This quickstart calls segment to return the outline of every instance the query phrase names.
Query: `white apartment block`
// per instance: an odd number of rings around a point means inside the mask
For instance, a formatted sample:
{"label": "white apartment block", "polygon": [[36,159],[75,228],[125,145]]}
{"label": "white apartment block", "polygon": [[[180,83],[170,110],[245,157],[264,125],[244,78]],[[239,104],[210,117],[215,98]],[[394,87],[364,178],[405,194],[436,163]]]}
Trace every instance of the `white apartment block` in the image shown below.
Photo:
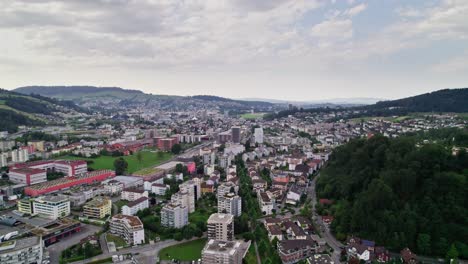
{"label": "white apartment block", "polygon": [[218,213],[224,213],[231,214],[237,217],[241,215],[242,213],[242,200],[240,196],[239,196],[234,193],[228,193],[223,196],[219,197],[218,202]]}
{"label": "white apartment block", "polygon": [[171,196],[171,202],[175,204],[179,204],[187,208],[189,213],[193,213],[195,210],[195,202],[194,195],[189,193],[190,192],[184,192],[180,190],[180,191],[176,193]]}
{"label": "white apartment block", "polygon": [[222,197],[231,192],[232,190],[236,194],[238,193],[239,187],[235,183],[228,181],[230,182],[225,182],[219,185],[217,189],[217,196],[218,200]]}
{"label": "white apartment block", "polygon": [[166,191],[169,189],[169,185],[159,184],[160,183],[155,183],[151,185],[151,193],[155,193],[153,194],[160,196],[165,195]]}
{"label": "white apartment block", "polygon": [[0,244],[0,263],[5,264],[15,264],[22,263],[26,264],[33,263],[42,263],[43,255],[43,242],[41,238],[36,236],[25,238],[10,241]]}
{"label": "white apartment block", "polygon": [[201,198],[201,185],[199,181],[189,180],[179,185],[179,189],[184,192],[187,192],[194,197],[195,200],[197,200]]}
{"label": "white apartment block", "polygon": [[29,160],[29,154],[27,149],[16,149],[11,151],[12,161],[12,162],[17,163],[25,162]]}
{"label": "white apartment block", "polygon": [[202,264],[241,264],[242,260],[245,256],[250,245],[250,242],[244,243],[241,241],[226,241],[216,240],[210,239],[203,249],[202,254]]}
{"label": "white apartment block", "polygon": [[119,214],[112,217],[109,222],[110,232],[113,234],[117,235],[122,238],[130,245],[136,245],[144,243],[145,240],[143,223],[141,221],[137,216],[123,215]]}
{"label": "white apartment block", "polygon": [[70,201],[67,197],[63,196],[43,196],[34,199],[33,204],[33,215],[37,215],[54,220],[60,218],[70,215]]}
{"label": "white apartment block", "polygon": [[188,224],[188,208],[180,204],[168,203],[162,208],[161,213],[161,225],[167,227],[177,228],[181,228],[186,225]]}
{"label": "white apartment block", "polygon": [[130,201],[134,201],[143,197],[149,198],[148,197],[148,192],[144,190],[140,189],[128,188],[130,189],[124,189],[121,194],[121,199],[124,200]]}
{"label": "white apartment block", "polygon": [[264,142],[264,137],[263,128],[255,128],[254,133],[254,139],[255,143],[263,144]]}
{"label": "white apartment block", "polygon": [[210,216],[207,222],[208,239],[212,239],[219,240],[230,241],[234,240],[234,216],[230,214],[216,213]]}
{"label": "white apartment block", "polygon": [[6,167],[8,164],[8,155],[9,157],[8,153],[0,153],[0,167]]}
{"label": "white apartment block", "polygon": [[122,206],[122,214],[125,215],[134,215],[139,211],[144,209],[149,208],[149,199],[145,197],[142,197],[138,199],[129,203],[126,205]]}

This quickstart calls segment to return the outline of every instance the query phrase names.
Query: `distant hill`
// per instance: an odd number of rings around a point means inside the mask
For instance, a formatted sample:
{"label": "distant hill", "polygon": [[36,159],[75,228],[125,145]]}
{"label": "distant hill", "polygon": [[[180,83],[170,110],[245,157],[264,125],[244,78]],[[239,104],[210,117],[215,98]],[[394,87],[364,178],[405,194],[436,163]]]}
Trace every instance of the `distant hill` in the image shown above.
{"label": "distant hill", "polygon": [[70,86],[29,86],[15,89],[14,91],[24,94],[29,94],[33,93],[60,99],[72,100],[78,104],[86,107],[123,108],[137,106],[153,107],[161,109],[188,109],[192,107],[217,107],[221,109],[232,110],[267,110],[275,105],[268,102],[249,101],[235,100],[216,96],[206,95],[184,96],[146,94],[138,90],[130,90],[117,87]]}
{"label": "distant hill", "polygon": [[63,121],[62,115],[67,114],[86,113],[87,111],[70,101],[64,101],[43,96],[36,94],[26,95],[1,89],[0,90],[0,117],[0,129],[9,131],[10,132],[15,132],[18,126],[22,125],[31,126],[59,122]]}
{"label": "distant hill", "polygon": [[468,88],[461,88],[459,89],[446,89],[433,92],[396,100],[376,102],[376,104],[363,107],[363,109],[374,110],[400,110],[410,112],[468,112]]}
{"label": "distant hill", "polygon": [[337,110],[354,110],[357,112],[346,116],[349,118],[357,118],[365,116],[391,116],[398,115],[400,116],[418,112],[433,112],[435,113],[444,112],[463,113],[468,112],[468,88],[460,88],[456,89],[446,89],[433,92],[396,100],[383,101],[370,105],[349,107],[340,107],[336,108],[330,107],[325,107],[309,109],[299,108],[281,111],[276,114],[265,116],[269,119],[284,117],[298,113],[333,112]]}

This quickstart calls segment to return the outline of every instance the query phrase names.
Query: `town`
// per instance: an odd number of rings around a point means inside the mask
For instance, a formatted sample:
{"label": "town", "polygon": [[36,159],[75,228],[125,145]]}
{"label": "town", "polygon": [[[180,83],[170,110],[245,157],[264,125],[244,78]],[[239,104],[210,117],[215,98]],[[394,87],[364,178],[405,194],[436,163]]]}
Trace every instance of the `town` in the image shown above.
{"label": "town", "polygon": [[[334,201],[317,195],[315,187],[321,170],[327,163],[335,148],[355,138],[370,138],[377,134],[392,138],[408,133],[417,133],[440,128],[458,129],[466,127],[466,121],[455,114],[429,114],[425,115],[342,119],[335,113],[301,113],[275,118],[262,118],[263,114],[253,112],[238,116],[215,110],[191,110],[157,113],[128,110],[124,119],[122,114],[111,116],[75,114],[68,116],[67,125],[36,128],[23,126],[15,133],[0,132],[0,164],[3,171],[1,183],[0,260],[9,263],[151,263],[311,263],[315,264],[389,262],[412,264],[421,261],[438,261],[419,257],[409,247],[395,253],[365,237],[350,236],[339,241],[329,229],[335,217],[322,209],[333,205]],[[461,149],[455,145],[452,150],[456,154]]]}

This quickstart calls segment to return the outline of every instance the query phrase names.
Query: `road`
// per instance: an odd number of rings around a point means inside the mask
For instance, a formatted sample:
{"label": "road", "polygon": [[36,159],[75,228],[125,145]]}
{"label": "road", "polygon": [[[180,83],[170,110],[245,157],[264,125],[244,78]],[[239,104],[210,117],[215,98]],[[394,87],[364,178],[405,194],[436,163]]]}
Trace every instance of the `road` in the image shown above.
{"label": "road", "polygon": [[61,239],[59,242],[49,246],[47,249],[49,253],[50,259],[50,263],[59,263],[60,254],[64,250],[70,247],[79,243],[83,239],[91,235],[92,235],[101,230],[101,228],[96,226],[81,223],[81,231],[66,238]]}
{"label": "road", "polygon": [[[145,263],[152,264],[156,263],[157,258],[160,250],[167,247],[184,243],[193,240],[199,239],[198,237],[190,240],[181,240],[183,241],[169,240],[161,241],[153,244],[149,244],[132,247],[127,248],[111,253],[107,252],[89,259],[81,261],[73,262],[73,264],[85,264],[94,261],[105,259],[113,256],[114,255],[118,255],[133,254],[139,262],[139,263],[143,264]],[[52,263],[59,263],[57,262],[51,262]]]}
{"label": "road", "polygon": [[308,191],[308,195],[311,199],[312,209],[312,217],[315,222],[319,228],[317,231],[320,235],[333,250],[332,257],[335,263],[340,263],[340,256],[341,248],[345,246],[339,241],[334,237],[331,233],[327,225],[322,222],[320,217],[315,210],[315,206],[317,202],[316,195],[316,189],[315,187],[317,179],[320,175],[319,172],[310,183]]}

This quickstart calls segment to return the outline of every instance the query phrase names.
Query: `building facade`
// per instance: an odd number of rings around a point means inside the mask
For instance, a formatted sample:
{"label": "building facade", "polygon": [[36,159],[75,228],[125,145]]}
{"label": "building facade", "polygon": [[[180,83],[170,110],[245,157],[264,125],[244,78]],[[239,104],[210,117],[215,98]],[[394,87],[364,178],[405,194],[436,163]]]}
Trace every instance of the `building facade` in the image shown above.
{"label": "building facade", "polygon": [[119,236],[125,240],[129,245],[136,245],[144,243],[145,240],[143,224],[140,219],[136,216],[123,215],[119,214],[114,216],[113,216],[109,222],[110,231],[111,233]]}
{"label": "building facade", "polygon": [[167,227],[177,228],[181,228],[186,225],[188,224],[188,208],[185,206],[181,204],[168,203],[162,208],[161,213],[161,225]]}
{"label": "building facade", "polygon": [[208,238],[209,239],[219,240],[230,241],[234,240],[234,216],[231,214],[215,213],[210,216],[207,222]]}

